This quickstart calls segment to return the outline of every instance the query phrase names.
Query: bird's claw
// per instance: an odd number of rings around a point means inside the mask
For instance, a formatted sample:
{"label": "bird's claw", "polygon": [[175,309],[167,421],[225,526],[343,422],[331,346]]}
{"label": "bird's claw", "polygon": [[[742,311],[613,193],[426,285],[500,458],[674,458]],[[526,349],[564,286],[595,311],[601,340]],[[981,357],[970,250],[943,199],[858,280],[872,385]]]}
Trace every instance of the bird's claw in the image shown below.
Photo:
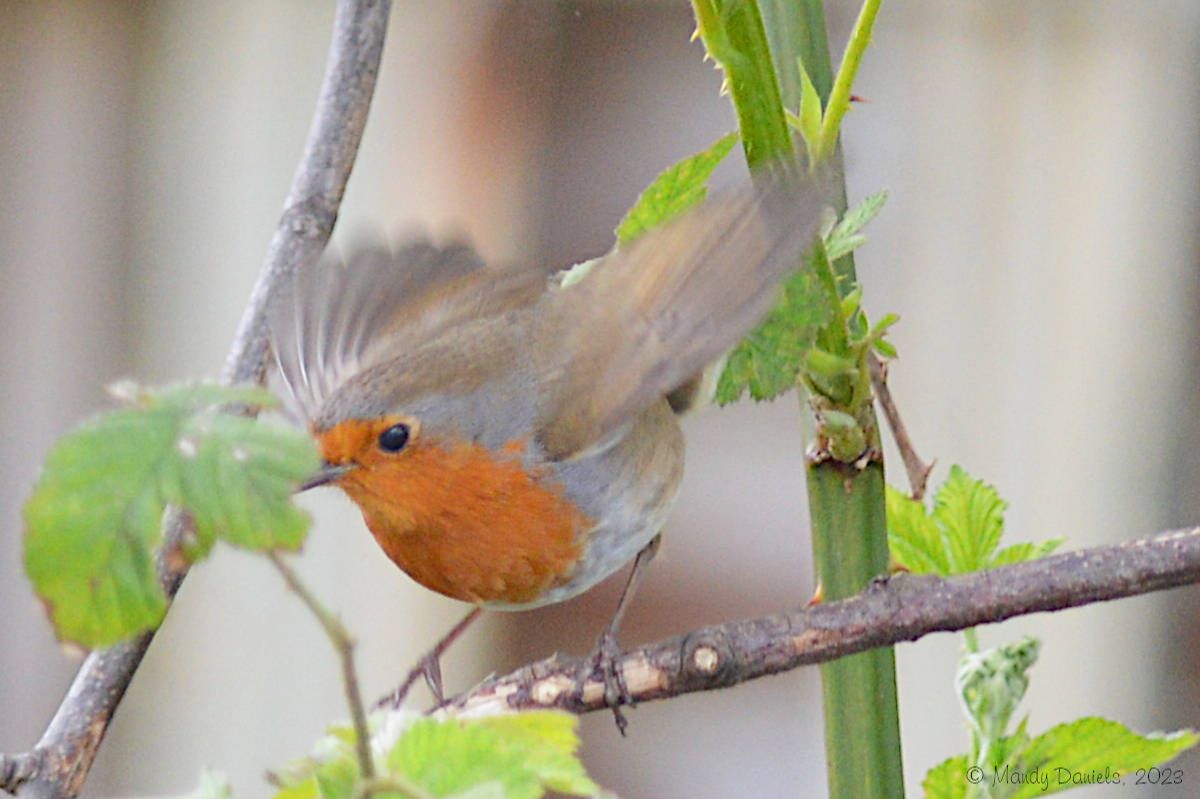
{"label": "bird's claw", "polygon": [[577,698],[581,701],[584,685],[598,673],[604,685],[604,704],[612,710],[617,728],[622,736],[626,735],[628,721],[621,709],[622,705],[635,706],[635,701],[626,683],[620,663],[622,652],[613,631],[605,631],[599,638],[594,652],[585,659],[578,681]]}
{"label": "bird's claw", "polygon": [[440,665],[440,658],[437,652],[429,652],[421,659],[418,668],[435,700],[435,706],[440,706],[445,701],[443,680]]}
{"label": "bird's claw", "polygon": [[444,688],[440,666],[440,657],[438,652],[434,650],[426,653],[410,671],[403,682],[389,695],[378,702],[373,708],[378,708],[387,706],[398,709],[402,704],[419,677],[423,677],[426,684],[435,698],[435,707],[442,705],[445,701]]}

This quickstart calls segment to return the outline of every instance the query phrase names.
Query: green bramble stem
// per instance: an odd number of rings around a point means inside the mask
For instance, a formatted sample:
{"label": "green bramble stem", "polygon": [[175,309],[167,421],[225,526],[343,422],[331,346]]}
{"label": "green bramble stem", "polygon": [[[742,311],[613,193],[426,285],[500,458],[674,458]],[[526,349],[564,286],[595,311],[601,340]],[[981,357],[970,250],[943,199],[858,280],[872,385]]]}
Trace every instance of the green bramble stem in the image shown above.
{"label": "green bramble stem", "polygon": [[[804,412],[814,418],[815,440],[807,455],[807,477],[816,569],[825,597],[832,600],[858,594],[872,579],[886,574],[889,562],[883,465],[866,366],[865,322],[857,305],[854,260],[848,252],[830,264],[822,247],[813,252],[811,273],[827,306],[836,306],[819,331],[797,378],[809,394]],[[793,157],[796,151],[785,110],[799,109],[806,84],[819,95],[823,109],[807,106],[809,120],[820,123],[801,130],[809,153],[836,163],[840,158],[838,127],[849,101],[849,88],[869,37],[879,0],[867,0],[838,76],[831,71],[822,0],[693,0],[699,36],[725,73],[726,84],[738,118],[747,161],[751,167]],[[822,666],[825,706],[828,776],[831,799],[904,797],[893,650],[882,648]],[[736,400],[742,389],[734,387],[721,401]],[[845,211],[844,186],[840,192],[839,213]],[[774,396],[767,389],[754,395]]]}
{"label": "green bramble stem", "polygon": [[871,32],[882,0],[865,0],[852,32],[834,83],[827,97],[823,94],[828,109],[823,121],[821,132],[821,141],[824,148],[818,152],[818,158],[829,157],[837,141],[841,122],[850,105],[851,89],[864,53],[870,41]]}
{"label": "green bramble stem", "polygon": [[781,159],[790,158],[794,151],[791,134],[783,113],[783,104],[766,30],[757,3],[738,0],[693,0],[698,35],[702,38],[710,56],[719,63],[725,74],[725,83],[733,103],[748,165],[752,168]]}
{"label": "green bramble stem", "polygon": [[[809,76],[821,97],[828,97],[833,83],[823,4],[785,0],[758,0],[771,46],[782,95],[787,108],[795,110],[799,106],[802,90],[800,76],[794,66],[797,55],[808,69]],[[827,54],[816,58],[817,53]]]}
{"label": "green bramble stem", "polygon": [[[821,666],[829,792],[830,798],[857,797],[900,797],[904,795],[893,648],[884,648],[844,658]],[[815,564],[826,600],[842,599],[859,593],[871,579],[887,572],[886,520],[883,507],[884,473],[882,460],[873,460],[862,469],[830,460],[820,463],[808,462],[807,478]]]}
{"label": "green bramble stem", "polygon": [[[865,403],[838,409],[861,421],[867,443],[865,464],[844,463],[830,452],[829,441],[837,439],[816,422],[816,443],[810,450],[806,467],[815,567],[825,600],[837,600],[859,593],[873,579],[888,572],[888,555],[884,471],[874,412],[868,396]],[[828,782],[830,799],[904,796],[894,656],[893,650],[887,647],[822,665]],[[849,102],[850,89],[880,4],[879,0],[866,0],[836,78],[832,70],[822,0],[759,0],[780,75],[785,73],[799,59],[826,108],[816,155],[840,162],[839,126]],[[831,264],[845,294],[855,283],[854,255],[846,254]],[[781,79],[784,101],[788,109],[800,109],[802,85],[798,75],[793,79]],[[839,213],[845,209],[844,190]],[[813,413],[812,401],[804,412]]]}

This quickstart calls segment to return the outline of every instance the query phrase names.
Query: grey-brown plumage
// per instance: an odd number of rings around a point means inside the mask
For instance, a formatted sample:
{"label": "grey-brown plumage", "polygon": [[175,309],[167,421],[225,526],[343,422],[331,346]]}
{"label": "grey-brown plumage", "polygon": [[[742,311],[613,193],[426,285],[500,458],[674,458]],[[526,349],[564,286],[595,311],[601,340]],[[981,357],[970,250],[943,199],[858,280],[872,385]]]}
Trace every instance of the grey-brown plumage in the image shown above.
{"label": "grey-brown plumage", "polygon": [[827,194],[814,183],[793,180],[726,193],[609,255],[577,284],[561,289],[545,267],[492,270],[461,244],[443,248],[416,241],[392,253],[379,249],[360,250],[342,264],[320,263],[301,271],[293,292],[276,310],[271,329],[281,375],[300,411],[318,435],[350,420],[399,415],[419,421],[421,439],[445,446],[465,442],[499,453],[519,441],[523,463],[549,490],[562,492],[594,525],[580,532],[586,547],[573,571],[526,607],[562,599],[586,589],[627,562],[659,532],[676,492],[682,468],[682,437],[665,398],[734,345],[771,307],[782,279],[797,267],[816,234]]}

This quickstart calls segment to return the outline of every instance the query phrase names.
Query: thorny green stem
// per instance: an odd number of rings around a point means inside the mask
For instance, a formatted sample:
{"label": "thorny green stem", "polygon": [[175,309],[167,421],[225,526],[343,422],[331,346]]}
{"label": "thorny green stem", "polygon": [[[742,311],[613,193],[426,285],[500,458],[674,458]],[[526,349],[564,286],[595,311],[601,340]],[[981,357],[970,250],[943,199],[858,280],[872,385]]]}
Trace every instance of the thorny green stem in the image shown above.
{"label": "thorny green stem", "polygon": [[697,30],[710,54],[722,67],[738,121],[746,160],[751,169],[793,156],[794,150],[792,139],[783,111],[783,105],[763,21],[757,3],[728,0],[693,0],[692,4],[697,21]]}
{"label": "thorny green stem", "polygon": [[[789,5],[776,0],[693,0],[698,29],[711,56],[721,64],[738,120],[748,165],[753,169],[775,159],[791,158],[794,151],[783,102],[797,102],[797,80],[781,80],[787,97],[781,96],[779,72],[794,70],[798,56],[829,109],[831,88],[837,83],[835,99],[846,105],[853,77],[864,51],[880,0],[868,0],[837,81],[832,81],[822,0],[800,0]],[[861,591],[871,580],[886,573],[888,560],[882,459],[878,455],[878,434],[869,395],[869,376],[864,371],[841,399],[852,404],[839,410],[851,415],[868,436],[864,465],[838,462],[829,447],[830,431],[819,429],[806,464],[817,574],[829,599],[841,599]],[[826,744],[831,799],[866,796],[903,797],[903,788],[893,652],[882,648],[822,667],[826,714]],[[842,288],[848,291],[854,282],[854,261],[849,253],[834,264],[817,264],[821,278],[837,307]],[[838,317],[822,332],[836,353],[847,353],[848,329],[839,307]],[[822,129],[827,161],[838,161],[838,112],[825,118]],[[843,187],[838,211],[845,210]],[[815,405],[802,412],[815,413]]]}
{"label": "thorny green stem", "polygon": [[[858,374],[849,406],[840,409],[854,417],[867,435],[867,448],[860,462],[841,463],[822,444],[829,441],[818,420],[816,443],[809,450],[806,469],[815,565],[818,578],[828,600],[839,600],[862,591],[871,581],[886,573],[888,558],[883,465],[874,413],[869,397],[869,374]],[[850,799],[863,796],[895,798],[904,796],[894,659],[891,648],[883,648],[824,665],[821,670],[825,709],[827,776],[830,799]],[[837,75],[830,84],[831,60],[824,33],[824,0],[800,0],[798,13],[805,21],[810,34],[793,40],[791,52],[776,54],[777,63],[789,64],[799,57],[823,100],[825,110],[817,160],[840,161],[838,145],[840,127],[855,74],[868,41],[880,0],[867,0]],[[818,277],[829,287],[831,277],[836,298],[855,285],[855,263],[849,252]],[[838,344],[846,342],[847,328],[839,306],[837,317],[822,333]],[[845,210],[844,196],[838,211]]]}
{"label": "thorny green stem", "polygon": [[855,24],[841,62],[827,103],[819,141],[822,149],[817,153],[817,160],[822,161],[832,153],[838,139],[842,120],[849,107],[851,90],[863,56],[870,41],[873,25],[882,0],[865,0]]}

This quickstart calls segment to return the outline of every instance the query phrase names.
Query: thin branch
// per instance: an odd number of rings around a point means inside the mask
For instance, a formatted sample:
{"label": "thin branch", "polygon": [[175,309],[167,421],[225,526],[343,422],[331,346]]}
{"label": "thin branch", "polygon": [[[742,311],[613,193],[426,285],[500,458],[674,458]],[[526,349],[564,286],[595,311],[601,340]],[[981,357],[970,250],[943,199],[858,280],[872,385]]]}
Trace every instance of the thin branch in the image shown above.
{"label": "thin branch", "polygon": [[337,616],[326,608],[277,551],[268,552],[268,557],[289,587],[302,601],[317,619],[339,656],[345,693],[356,735],[356,748],[361,775],[368,780],[374,778],[375,773],[369,747],[369,732],[354,661],[355,641]]}
{"label": "thin branch", "polygon": [[[944,631],[954,631],[1030,613],[1052,611],[1200,582],[1200,530],[1200,526],[1122,544],[1069,552],[1033,561],[947,579],[902,573],[876,583],[859,596],[792,612],[706,628],[626,652],[618,662],[634,702],[665,699],[693,692],[723,688],[749,680]],[[580,660],[556,656],[483,683],[441,707],[455,714],[482,715],[506,710],[556,707],[580,714],[606,708],[604,683],[593,678],[579,686]]]}
{"label": "thin branch", "polygon": [[934,462],[925,463],[917,453],[889,389],[887,382],[887,365],[872,353],[868,357],[874,391],[889,425],[905,466],[910,487],[910,495],[915,501],[923,498]]}
{"label": "thin branch", "polygon": [[[319,255],[329,238],[363,130],[378,71],[391,0],[339,0],[327,68],[307,143],[284,205],[284,210],[222,373],[226,383],[262,382],[266,373],[268,351],[267,310],[289,281],[298,265]],[[68,799],[78,795],[113,715],[154,636],[150,633],[91,655],[83,663],[61,705],[32,753],[9,758],[6,762],[36,762],[36,769],[0,768],[0,788],[25,797]],[[165,524],[165,555],[159,558],[159,576],[168,597],[174,596],[187,571],[186,561],[170,554],[187,531],[188,521],[181,513],[171,513]]]}
{"label": "thin branch", "polygon": [[222,377],[231,383],[264,383],[269,353],[268,308],[300,265],[318,257],[328,242],[360,144],[376,82],[391,5],[390,0],[339,0],[325,75],[305,147],[284,204],[284,212],[272,238],[264,264],[238,328]]}

